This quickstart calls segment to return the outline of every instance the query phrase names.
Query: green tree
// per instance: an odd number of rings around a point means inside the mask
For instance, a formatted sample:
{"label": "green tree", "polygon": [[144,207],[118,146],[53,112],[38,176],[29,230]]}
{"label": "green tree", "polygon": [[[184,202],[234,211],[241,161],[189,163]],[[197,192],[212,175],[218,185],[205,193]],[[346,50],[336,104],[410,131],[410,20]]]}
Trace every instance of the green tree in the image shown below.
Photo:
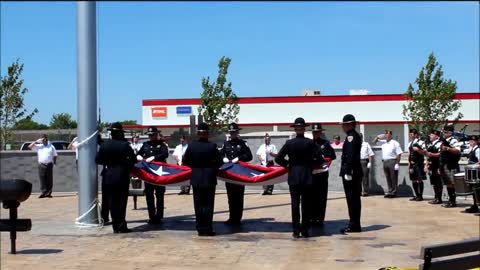
{"label": "green tree", "polygon": [[137,121],[135,120],[124,120],[122,121],[118,121],[123,125],[137,125]]}
{"label": "green tree", "polygon": [[53,129],[73,129],[77,128],[77,123],[76,121],[72,119],[71,115],[67,113],[60,113],[58,114],[53,114],[52,118],[50,122],[50,128]]}
{"label": "green tree", "polygon": [[13,128],[13,129],[18,130],[38,130],[47,129],[50,128],[46,125],[38,123],[37,122],[32,120],[30,117],[26,117],[16,122]]}
{"label": "green tree", "polygon": [[21,119],[25,117],[31,117],[39,111],[35,108],[30,114],[24,107],[24,96],[29,90],[23,86],[24,81],[21,77],[24,65],[18,59],[8,67],[6,76],[2,76],[0,86],[0,149],[4,149],[4,145],[11,142],[12,134],[12,129],[18,119]]}
{"label": "green tree", "polygon": [[[449,79],[443,79],[443,73],[442,66],[438,64],[433,53],[428,56],[428,61],[425,67],[422,67],[416,80],[417,88],[415,89],[410,83],[405,94],[408,99],[407,103],[403,105],[403,113],[404,119],[413,122],[412,126],[418,130],[425,138],[432,129],[438,129],[443,126],[446,122],[461,106],[461,102],[453,99],[457,88],[456,82]],[[464,116],[459,111],[454,119],[450,119],[455,123]]]}
{"label": "green tree", "polygon": [[226,76],[228,72],[228,68],[232,59],[223,56],[220,60],[218,65],[219,69],[216,81],[211,83],[209,77],[202,78],[202,85],[203,91],[201,95],[201,105],[198,109],[199,114],[203,116],[203,121],[211,126],[213,131],[225,130],[228,123],[235,121],[236,117],[240,110],[238,103],[238,98],[232,89],[231,82],[227,82]]}

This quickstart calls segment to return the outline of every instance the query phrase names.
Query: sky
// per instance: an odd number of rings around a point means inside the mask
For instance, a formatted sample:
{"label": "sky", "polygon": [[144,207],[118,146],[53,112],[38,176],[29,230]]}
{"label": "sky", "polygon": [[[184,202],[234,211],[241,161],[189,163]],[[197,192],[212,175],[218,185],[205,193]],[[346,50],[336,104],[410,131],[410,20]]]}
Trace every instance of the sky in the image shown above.
{"label": "sky", "polygon": [[[432,51],[443,68],[444,76],[457,82],[458,92],[479,92],[479,3],[472,2],[97,2],[98,58],[98,104],[102,112],[102,121],[109,122],[131,119],[141,122],[142,99],[199,98],[202,91],[201,82],[203,77],[217,78],[219,58],[226,56],[232,59],[227,77],[238,97],[272,96],[297,96],[305,89],[319,89],[322,95],[348,95],[350,89],[367,89],[370,94],[402,94],[414,80]],[[76,2],[4,2],[0,4],[0,74],[5,77],[7,67],[18,58],[24,65],[24,85],[29,90],[25,97],[25,108],[30,111],[36,107],[39,111],[32,120],[48,125],[54,113],[68,113],[77,120],[76,57]]]}

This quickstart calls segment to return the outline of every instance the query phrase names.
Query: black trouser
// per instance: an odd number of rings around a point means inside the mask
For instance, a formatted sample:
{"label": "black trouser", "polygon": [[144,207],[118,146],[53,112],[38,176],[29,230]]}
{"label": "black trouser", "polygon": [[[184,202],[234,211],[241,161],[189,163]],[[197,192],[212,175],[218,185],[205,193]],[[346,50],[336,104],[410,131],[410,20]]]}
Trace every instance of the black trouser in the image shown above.
{"label": "black trouser", "polygon": [[[165,186],[163,186],[153,185],[145,182],[145,194],[148,211],[148,213],[150,220],[158,219],[162,219],[164,216],[164,202]],[[155,198],[156,196],[156,204],[155,202]],[[155,196],[154,195],[155,192]]]}
{"label": "black trouser", "polygon": [[312,220],[318,222],[323,223],[325,217],[327,201],[328,189],[328,182],[329,172],[327,171],[316,174],[313,174],[313,181],[312,194],[311,198],[312,206],[311,210]]}
{"label": "black trouser", "polygon": [[104,222],[106,222],[109,220],[110,206],[109,197],[110,199],[111,193],[110,195],[111,192],[106,185],[104,180],[102,180],[102,196],[101,194],[102,201],[101,216]]}
{"label": "black trouser", "polygon": [[226,182],[225,184],[227,192],[228,201],[229,207],[229,220],[233,222],[240,222],[242,218],[243,212],[244,202],[244,198],[245,186],[243,185],[239,185]]}
{"label": "black trouser", "polygon": [[438,201],[442,201],[443,184],[442,183],[441,177],[438,172],[438,167],[433,167],[432,170],[429,170],[430,182],[433,187],[435,195],[435,197]]}
{"label": "black trouser", "polygon": [[39,169],[39,176],[40,182],[41,194],[46,196],[51,195],[53,186],[53,163],[44,164],[40,163],[38,167]]}
{"label": "black trouser", "polygon": [[112,227],[114,231],[125,229],[127,228],[126,221],[126,211],[128,199],[129,183],[122,184],[105,184],[104,187],[105,190],[102,190],[102,193],[106,191],[108,204],[111,212],[112,222]]}
{"label": "black trouser", "polygon": [[[291,205],[292,221],[293,232],[308,231],[310,227],[311,219],[311,202],[312,186],[289,185],[291,201]],[[301,207],[301,224],[300,221],[300,205]]]}
{"label": "black trouser", "polygon": [[197,187],[193,186],[193,193],[194,205],[196,220],[196,228],[199,233],[205,232],[209,232],[213,231],[212,223],[213,219],[214,207],[215,194],[216,186],[206,187]]}
{"label": "black trouser", "polygon": [[354,179],[347,181],[344,179],[342,180],[346,197],[349,215],[350,220],[349,227],[357,228],[361,226],[360,220],[361,214],[361,200],[360,196],[362,187],[361,186],[361,177],[353,175],[352,178]]}

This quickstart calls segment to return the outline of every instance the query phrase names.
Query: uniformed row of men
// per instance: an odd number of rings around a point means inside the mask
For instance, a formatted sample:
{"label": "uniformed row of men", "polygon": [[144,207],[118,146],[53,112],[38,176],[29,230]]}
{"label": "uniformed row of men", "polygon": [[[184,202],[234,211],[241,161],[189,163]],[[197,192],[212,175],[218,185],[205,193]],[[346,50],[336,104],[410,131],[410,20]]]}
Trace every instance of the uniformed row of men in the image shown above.
{"label": "uniformed row of men", "polygon": [[[322,225],[325,217],[328,188],[328,170],[329,162],[336,158],[335,153],[328,141],[321,138],[322,127],[320,123],[312,125],[313,140],[304,137],[306,125],[304,118],[299,117],[292,123],[297,137],[286,142],[274,160],[280,165],[288,168],[288,183],[291,196],[293,237],[309,237],[310,223]],[[190,144],[183,157],[183,164],[192,168],[191,183],[193,190],[196,226],[199,236],[211,236],[215,235],[212,225],[217,172],[223,163],[250,162],[253,157],[250,149],[245,141],[239,138],[239,127],[235,122],[228,125],[231,140],[225,141],[219,152],[217,145],[209,141],[209,126],[202,122],[197,128],[198,139]],[[158,136],[158,131],[154,126],[147,130],[150,140],[144,143],[136,156],[124,137],[123,129],[120,123],[115,123],[109,128],[112,140],[102,144],[96,158],[96,163],[104,165],[102,176],[108,204],[111,210],[113,233],[124,233],[132,231],[127,228],[125,219],[129,180],[129,169],[139,160],[164,162],[168,156],[168,147]],[[346,115],[341,123],[347,135],[343,148],[341,173],[346,194],[350,218],[349,225],[342,232],[360,232],[360,201],[362,170],[360,163],[361,137],[355,130],[356,121],[353,115]],[[237,226],[241,224],[245,186],[230,183],[226,183],[229,208],[229,219],[224,223],[230,226]],[[163,217],[163,199],[166,187],[145,183],[145,188],[150,224],[160,224]],[[154,192],[157,198],[155,204]]]}

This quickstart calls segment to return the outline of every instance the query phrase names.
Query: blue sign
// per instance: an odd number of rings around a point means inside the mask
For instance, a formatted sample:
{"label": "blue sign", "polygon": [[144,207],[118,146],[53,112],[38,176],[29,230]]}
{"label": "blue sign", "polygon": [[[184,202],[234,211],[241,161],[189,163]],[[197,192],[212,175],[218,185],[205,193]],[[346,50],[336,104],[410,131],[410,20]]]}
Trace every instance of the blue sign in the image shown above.
{"label": "blue sign", "polygon": [[176,111],[177,115],[191,115],[192,113],[192,107],[190,106],[178,106],[177,108],[176,106]]}

